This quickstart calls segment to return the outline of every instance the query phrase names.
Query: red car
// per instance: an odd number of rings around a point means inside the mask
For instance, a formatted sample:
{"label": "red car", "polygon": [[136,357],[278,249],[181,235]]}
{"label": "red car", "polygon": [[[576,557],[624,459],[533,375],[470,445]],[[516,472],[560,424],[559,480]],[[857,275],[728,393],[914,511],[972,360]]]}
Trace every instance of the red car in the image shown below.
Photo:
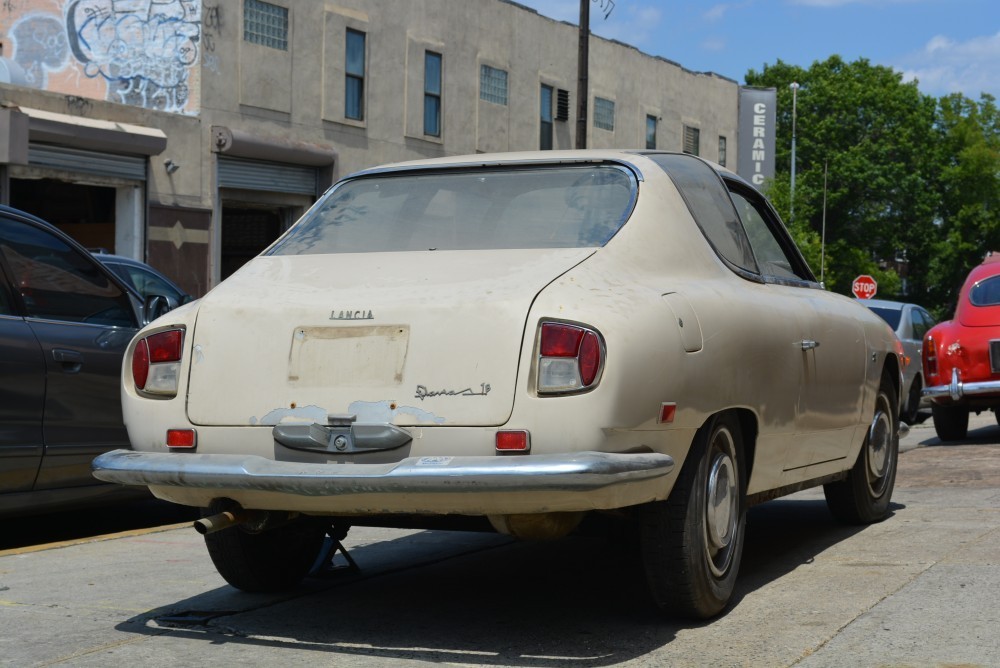
{"label": "red car", "polygon": [[938,437],[943,441],[961,440],[966,436],[970,411],[980,412],[1000,408],[1000,253],[990,253],[982,263],[970,272],[961,290],[953,319],[934,326],[925,334],[922,358],[926,383],[923,394],[931,398],[934,424]]}

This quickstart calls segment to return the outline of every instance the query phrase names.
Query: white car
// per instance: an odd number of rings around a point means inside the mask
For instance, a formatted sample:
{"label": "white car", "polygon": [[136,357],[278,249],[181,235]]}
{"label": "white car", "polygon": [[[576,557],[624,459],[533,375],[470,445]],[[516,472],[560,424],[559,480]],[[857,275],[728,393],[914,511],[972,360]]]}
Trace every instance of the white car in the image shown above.
{"label": "white car", "polygon": [[546,151],[433,159],[372,169],[341,180],[278,241],[199,301],[176,309],[141,331],[127,351],[123,374],[123,410],[133,449],[111,452],[94,460],[95,475],[103,480],[148,487],[158,498],[208,509],[200,525],[216,568],[231,585],[252,592],[295,587],[315,563],[326,533],[336,535],[352,524],[405,522],[408,527],[430,517],[486,516],[496,530],[520,537],[554,537],[573,530],[587,512],[612,511],[638,520],[646,580],[656,604],[675,614],[705,618],[722,612],[730,598],[740,563],[747,506],[822,484],[834,516],[858,524],[887,517],[897,463],[902,350],[888,325],[854,300],[822,290],[772,208],[754,188],[733,174],[692,155],[633,151]]}

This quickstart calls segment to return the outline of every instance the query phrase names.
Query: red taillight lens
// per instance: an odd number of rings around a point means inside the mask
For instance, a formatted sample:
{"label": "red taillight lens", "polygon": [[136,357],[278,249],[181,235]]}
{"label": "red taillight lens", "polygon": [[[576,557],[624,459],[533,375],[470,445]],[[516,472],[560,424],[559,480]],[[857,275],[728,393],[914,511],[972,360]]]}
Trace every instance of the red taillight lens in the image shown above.
{"label": "red taillight lens", "polygon": [[579,350],[581,338],[584,334],[584,330],[578,327],[555,323],[546,323],[542,324],[541,353],[542,357],[575,357]]}
{"label": "red taillight lens", "polygon": [[584,334],[578,357],[581,377],[582,382],[585,387],[590,386],[595,380],[600,369],[602,359],[600,342],[597,336],[594,332],[589,331]]}
{"label": "red taillight lens", "polygon": [[529,432],[522,430],[515,431],[498,431],[496,435],[495,445],[497,452],[527,452],[530,448]]}
{"label": "red taillight lens", "polygon": [[170,330],[152,335],[143,340],[149,347],[149,354],[151,363],[172,362],[179,361],[181,357],[182,334],[181,330]]}
{"label": "red taillight lens", "polygon": [[132,356],[132,374],[135,385],[139,390],[144,389],[147,381],[150,363],[148,346],[145,340],[141,340],[137,344]]}
{"label": "red taillight lens", "polygon": [[936,343],[932,337],[927,337],[924,343],[925,359],[925,374],[929,377],[935,377],[939,374],[937,360]]}
{"label": "red taillight lens", "polygon": [[598,380],[603,366],[604,350],[600,336],[593,330],[584,327],[562,323],[546,322],[541,325],[537,379],[537,388],[540,393],[567,393],[590,389]]}
{"label": "red taillight lens", "polygon": [[131,360],[132,375],[136,389],[149,394],[168,396],[176,396],[178,385],[178,377],[183,344],[183,330],[174,329],[159,332],[146,337],[137,342]]}

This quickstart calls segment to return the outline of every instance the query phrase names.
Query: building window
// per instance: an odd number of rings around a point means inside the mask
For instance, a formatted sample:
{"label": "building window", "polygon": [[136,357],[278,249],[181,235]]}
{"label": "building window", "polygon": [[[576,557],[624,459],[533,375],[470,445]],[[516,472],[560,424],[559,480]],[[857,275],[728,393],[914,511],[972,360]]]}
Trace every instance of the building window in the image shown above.
{"label": "building window", "polygon": [[569,95],[569,91],[562,89],[556,89],[556,113],[555,120],[563,122],[567,121],[569,118],[569,106],[570,102]]}
{"label": "building window", "polygon": [[594,98],[594,127],[610,131],[614,130],[615,103],[613,101],[598,97]]}
{"label": "building window", "polygon": [[698,128],[694,128],[689,126],[684,126],[683,148],[683,152],[695,155],[699,155],[700,132]]}
{"label": "building window", "polygon": [[288,50],[288,9],[283,7],[258,0],[244,0],[244,41],[286,51]]}
{"label": "building window", "polygon": [[364,120],[364,91],[365,69],[365,33],[348,28],[346,35],[345,96],[345,115],[348,119],[359,120]]}
{"label": "building window", "polygon": [[442,80],[442,55],[427,50],[425,54],[424,93],[424,135],[441,137],[441,102]]}
{"label": "building window", "polygon": [[507,105],[508,99],[508,89],[507,85],[508,75],[507,71],[491,67],[485,64],[481,65],[480,84],[480,99],[500,105]]}
{"label": "building window", "polygon": [[553,147],[553,87],[548,85],[542,84],[540,90],[540,139],[539,148],[543,150],[551,150]]}
{"label": "building window", "polygon": [[718,159],[718,164],[723,167],[727,166],[726,165],[727,155],[727,140],[725,136],[719,136]]}
{"label": "building window", "polygon": [[656,149],[657,120],[656,116],[648,115],[646,117],[646,149]]}

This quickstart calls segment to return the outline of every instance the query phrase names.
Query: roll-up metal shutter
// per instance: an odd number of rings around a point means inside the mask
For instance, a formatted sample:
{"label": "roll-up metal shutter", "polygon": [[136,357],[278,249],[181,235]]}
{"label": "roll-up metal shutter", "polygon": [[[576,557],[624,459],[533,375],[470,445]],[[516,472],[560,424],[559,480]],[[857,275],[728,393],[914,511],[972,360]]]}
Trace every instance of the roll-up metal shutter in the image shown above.
{"label": "roll-up metal shutter", "polygon": [[300,194],[317,196],[318,175],[316,169],[281,163],[265,162],[222,156],[218,156],[218,187]]}
{"label": "roll-up metal shutter", "polygon": [[146,173],[147,157],[139,156],[106,153],[70,147],[31,143],[28,147],[28,165],[142,181],[146,181]]}

